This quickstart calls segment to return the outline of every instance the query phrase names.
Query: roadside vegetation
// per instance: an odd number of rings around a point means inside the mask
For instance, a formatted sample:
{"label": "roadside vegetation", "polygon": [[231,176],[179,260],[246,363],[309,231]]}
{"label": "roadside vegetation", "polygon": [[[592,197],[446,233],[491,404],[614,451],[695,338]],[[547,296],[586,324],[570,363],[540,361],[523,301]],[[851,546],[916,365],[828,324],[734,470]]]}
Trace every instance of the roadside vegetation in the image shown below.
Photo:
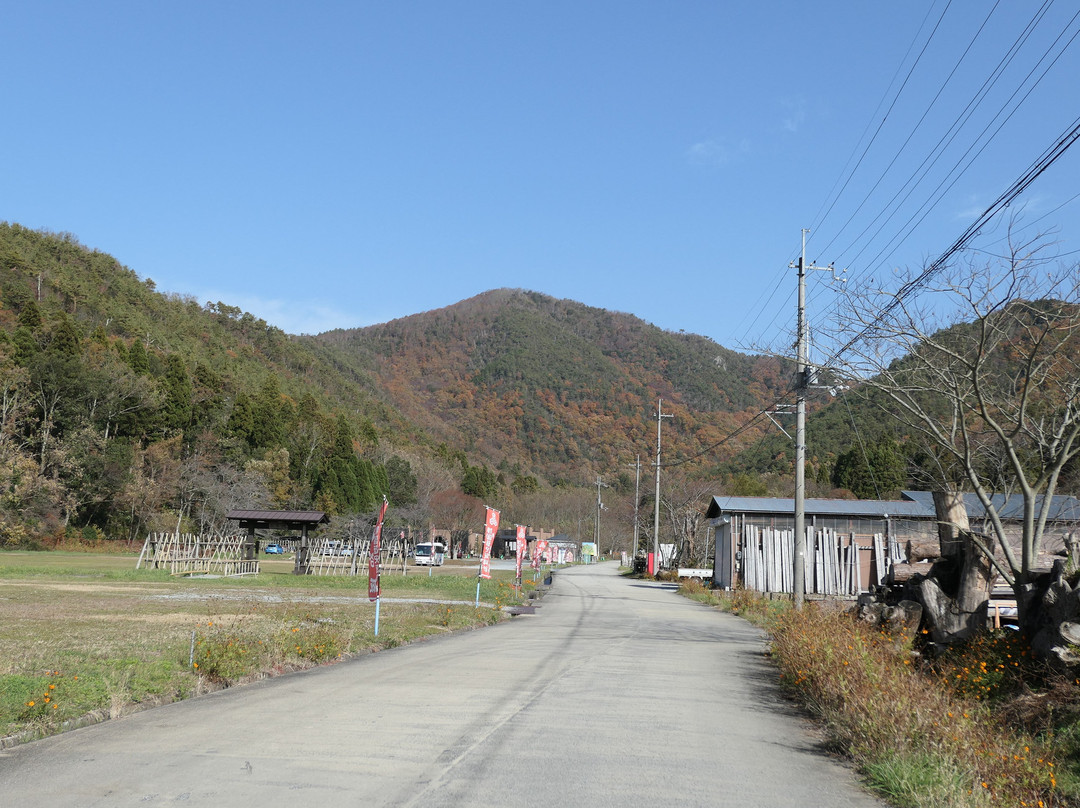
{"label": "roadside vegetation", "polygon": [[843,608],[811,602],[801,611],[792,610],[787,602],[770,600],[748,592],[716,593],[693,581],[680,590],[688,597],[728,610],[762,626],[771,635],[771,653],[785,691],[821,721],[829,747],[852,760],[873,790],[900,808],[999,806],[1080,806],[1080,700],[1075,680],[1053,673],[1033,659],[1015,631],[988,633],[935,659],[921,652],[920,642],[906,642],[860,622]]}
{"label": "roadside vegetation", "polygon": [[[294,577],[283,570],[240,579],[176,579],[161,571],[135,571],[133,557],[51,553],[0,553],[0,604],[5,618],[0,626],[0,739],[25,740],[214,690],[408,643],[425,637],[492,624],[505,618],[501,607],[519,602],[522,596],[512,588],[512,572],[494,571],[491,581],[481,581],[479,609],[475,607],[476,571],[446,566],[433,575],[411,568],[408,575],[383,573],[379,636],[374,633],[375,608],[367,597],[367,577]],[[531,575],[525,575],[524,592],[533,588]]]}

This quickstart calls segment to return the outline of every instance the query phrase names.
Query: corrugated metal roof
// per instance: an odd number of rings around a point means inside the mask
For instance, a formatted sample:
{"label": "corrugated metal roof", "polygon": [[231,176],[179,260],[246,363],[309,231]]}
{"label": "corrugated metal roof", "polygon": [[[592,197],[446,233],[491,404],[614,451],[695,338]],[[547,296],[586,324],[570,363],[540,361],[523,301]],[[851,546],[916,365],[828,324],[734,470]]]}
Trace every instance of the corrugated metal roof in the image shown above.
{"label": "corrugated metal roof", "polygon": [[226,519],[235,520],[269,522],[288,522],[314,524],[324,523],[330,520],[324,511],[276,511],[254,510],[233,510],[226,513]]}
{"label": "corrugated metal roof", "polygon": [[[936,517],[932,493],[921,491],[903,491],[904,500],[894,501],[866,500],[805,499],[805,511],[806,515],[881,518],[890,517],[932,519]],[[730,497],[713,497],[706,512],[706,518],[717,518],[722,513],[789,514],[794,512],[794,499],[770,497]],[[1054,496],[1050,517],[1054,521],[1080,521],[1080,500],[1070,496]],[[996,495],[991,499],[1001,518],[1012,520],[1021,519],[1023,514],[1023,498],[1019,495]],[[965,492],[964,496],[969,518],[982,519],[985,515],[984,508],[975,494]]]}
{"label": "corrugated metal roof", "polygon": [[[805,500],[805,513],[809,515],[830,516],[847,516],[873,518],[895,517],[932,518],[934,514],[932,503],[929,513],[920,502],[903,501],[818,499],[810,498]],[[723,512],[794,514],[794,498],[756,497],[713,497],[706,513],[706,518],[716,518]]]}
{"label": "corrugated metal roof", "polygon": [[[1059,495],[1052,498],[1049,519],[1056,521],[1080,521],[1080,501],[1071,496]],[[1001,518],[1015,520],[1023,518],[1024,499],[1022,495],[1014,494],[1007,497],[1001,494],[991,496],[991,503]],[[985,509],[975,493],[964,493],[964,502],[970,518],[981,519],[985,517]],[[931,492],[919,491],[902,491],[902,495],[906,498],[919,503],[934,514],[933,496]],[[1036,499],[1037,508],[1042,506],[1043,496]]]}

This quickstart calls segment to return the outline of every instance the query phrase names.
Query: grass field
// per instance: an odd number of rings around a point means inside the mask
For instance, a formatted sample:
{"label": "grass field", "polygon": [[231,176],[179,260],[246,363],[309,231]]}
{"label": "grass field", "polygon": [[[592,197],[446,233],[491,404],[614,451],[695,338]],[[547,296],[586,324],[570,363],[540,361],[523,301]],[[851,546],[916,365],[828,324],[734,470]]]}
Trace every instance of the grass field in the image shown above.
{"label": "grass field", "polygon": [[480,608],[474,608],[477,580],[475,568],[445,565],[429,577],[426,569],[383,574],[379,635],[374,634],[375,608],[367,597],[367,576],[343,577],[293,576],[291,561],[262,560],[259,576],[230,579],[177,579],[162,571],[135,570],[135,556],[49,552],[0,552],[0,736],[37,737],[87,721],[118,716],[147,705],[185,698],[213,689],[402,644],[430,635],[486,625],[504,618],[501,607],[519,601],[510,572],[494,571],[492,580],[480,582]]}

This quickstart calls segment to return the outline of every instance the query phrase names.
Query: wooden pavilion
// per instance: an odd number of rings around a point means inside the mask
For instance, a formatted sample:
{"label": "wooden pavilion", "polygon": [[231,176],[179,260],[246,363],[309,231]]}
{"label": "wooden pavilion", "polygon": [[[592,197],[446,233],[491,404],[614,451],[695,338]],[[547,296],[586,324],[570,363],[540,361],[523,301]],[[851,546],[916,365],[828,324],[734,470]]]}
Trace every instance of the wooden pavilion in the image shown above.
{"label": "wooden pavilion", "polygon": [[296,550],[293,574],[304,575],[308,574],[311,555],[311,543],[309,537],[309,531],[329,522],[329,516],[323,511],[276,511],[254,510],[232,510],[225,515],[228,520],[237,522],[239,528],[246,531],[245,558],[254,559],[258,557],[258,543],[256,537],[256,530],[280,530],[300,533],[299,545]]}

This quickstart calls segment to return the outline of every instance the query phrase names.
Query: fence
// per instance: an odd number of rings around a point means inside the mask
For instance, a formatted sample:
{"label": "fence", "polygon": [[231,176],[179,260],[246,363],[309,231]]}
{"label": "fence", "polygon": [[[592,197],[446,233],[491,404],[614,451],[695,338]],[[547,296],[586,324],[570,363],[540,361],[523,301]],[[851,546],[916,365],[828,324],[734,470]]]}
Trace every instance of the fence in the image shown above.
{"label": "fence", "polygon": [[168,569],[171,575],[214,575],[226,577],[259,574],[259,560],[246,558],[246,537],[241,535],[223,536],[209,536],[174,533],[160,534],[152,533],[147,536],[135,568]]}

